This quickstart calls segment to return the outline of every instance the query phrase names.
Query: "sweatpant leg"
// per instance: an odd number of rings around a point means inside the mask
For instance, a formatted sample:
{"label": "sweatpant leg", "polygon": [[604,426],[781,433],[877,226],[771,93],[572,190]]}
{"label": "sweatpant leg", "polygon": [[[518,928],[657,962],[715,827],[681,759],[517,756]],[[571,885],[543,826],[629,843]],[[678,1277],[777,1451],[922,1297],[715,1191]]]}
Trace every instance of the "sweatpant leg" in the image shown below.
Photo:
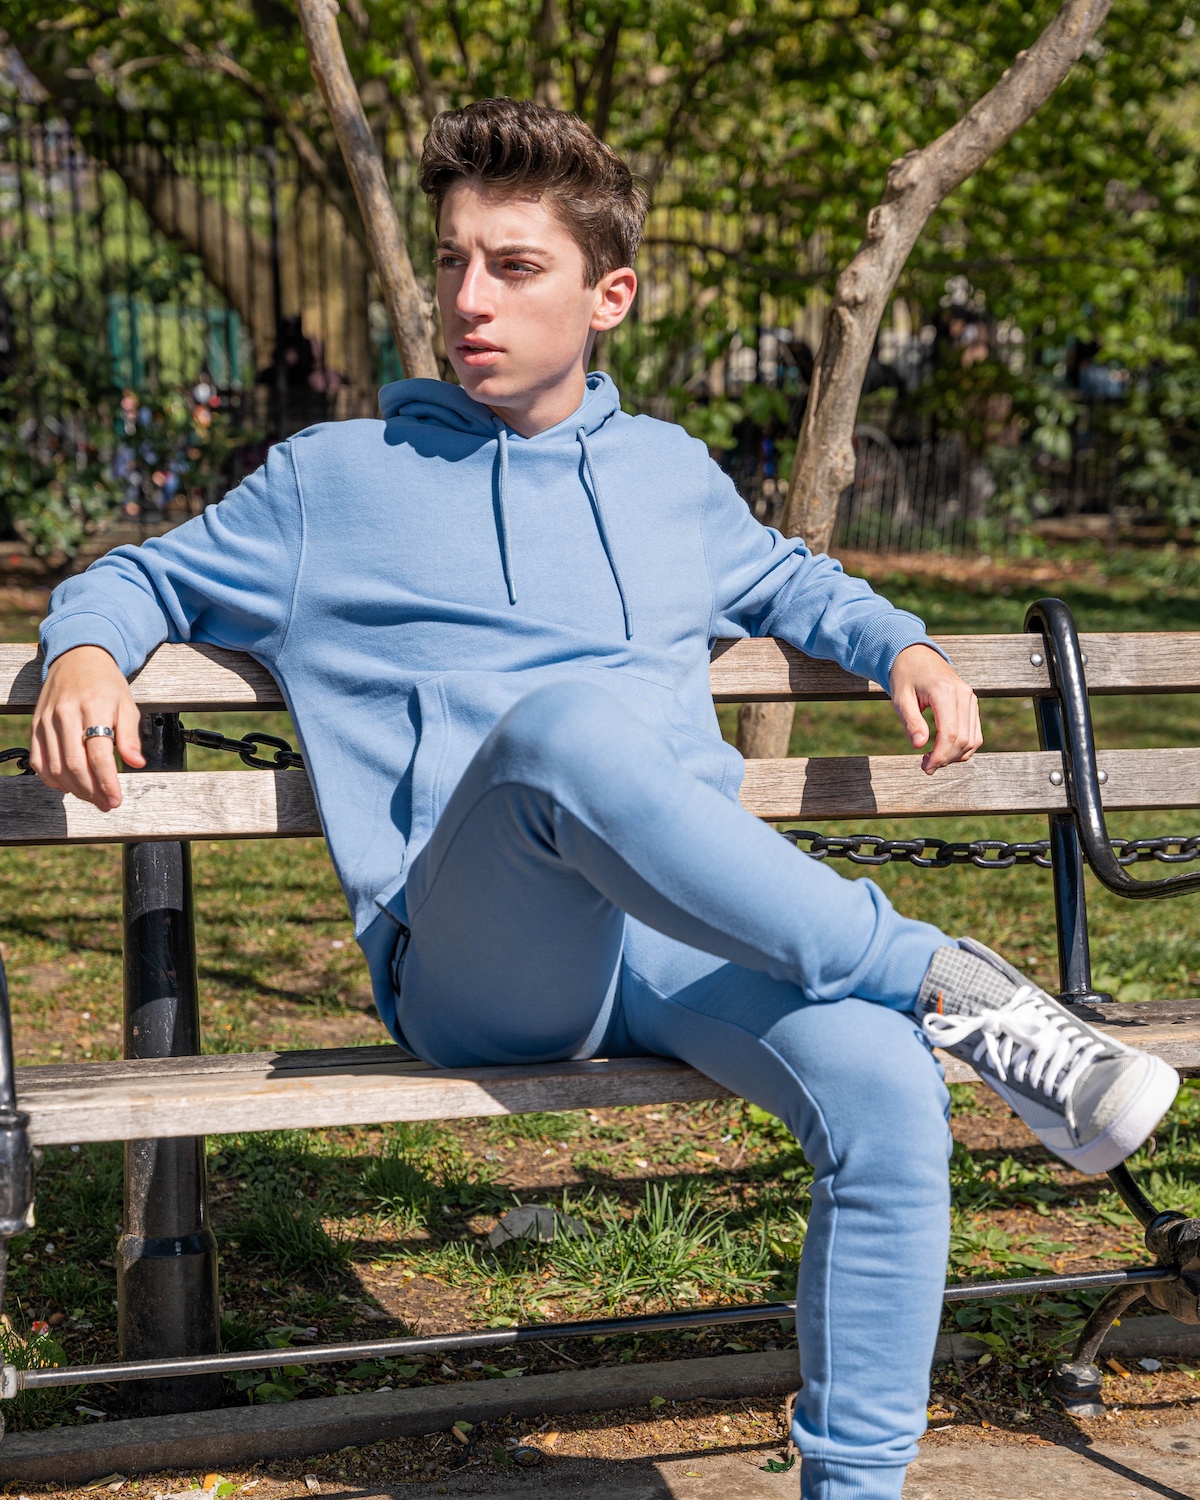
{"label": "sweatpant leg", "polygon": [[625,913],[683,944],[788,982],[813,1001],[856,996],[902,1010],[911,1007],[934,950],[951,941],[934,927],[899,916],[872,881],[847,879],[801,853],[752,815],[684,770],[665,741],[601,688],[574,683],[538,689],[513,707],[488,736],[457,786],[406,880],[409,940],[396,1019],[408,1044],[429,1060],[452,1065],[587,1055],[603,1033],[617,973]]}
{"label": "sweatpant leg", "polygon": [[785,1121],[815,1172],[799,1278],[797,1325],[802,1378],[792,1433],[802,1454],[802,1500],[900,1500],[904,1474],[925,1428],[929,1374],[941,1312],[949,1233],[949,1098],[936,1062],[912,1017],[856,998],[815,1004],[786,982],[686,950],[636,923],[630,923],[620,992],[621,1018],[629,1039],[638,1049],[677,1057]]}

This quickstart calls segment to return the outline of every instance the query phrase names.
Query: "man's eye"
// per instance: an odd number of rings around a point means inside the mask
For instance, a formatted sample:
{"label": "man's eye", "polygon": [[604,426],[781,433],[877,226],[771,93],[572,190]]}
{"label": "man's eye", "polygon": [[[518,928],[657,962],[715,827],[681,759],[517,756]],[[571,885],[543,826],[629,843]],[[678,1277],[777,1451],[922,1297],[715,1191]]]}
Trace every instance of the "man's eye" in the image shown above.
{"label": "man's eye", "polygon": [[463,264],[462,258],[458,256],[450,254],[442,254],[437,259],[437,265],[439,269],[449,269]]}
{"label": "man's eye", "polygon": [[511,261],[505,263],[504,270],[523,275],[531,275],[536,274],[538,268],[530,264],[521,262]]}

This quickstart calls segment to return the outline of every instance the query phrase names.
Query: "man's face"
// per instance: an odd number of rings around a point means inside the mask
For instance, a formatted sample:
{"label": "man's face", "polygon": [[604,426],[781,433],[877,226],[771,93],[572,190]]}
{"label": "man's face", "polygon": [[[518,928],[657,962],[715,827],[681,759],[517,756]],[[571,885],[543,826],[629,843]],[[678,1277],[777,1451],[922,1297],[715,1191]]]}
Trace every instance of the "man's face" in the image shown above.
{"label": "man's face", "polygon": [[568,416],[582,400],[584,375],[595,331],[613,327],[624,317],[637,285],[632,270],[611,271],[594,287],[585,286],[583,251],[543,198],[511,197],[467,180],[456,184],[444,198],[439,218],[437,291],[448,358],[464,389],[474,398],[498,411],[517,430],[540,430]]}

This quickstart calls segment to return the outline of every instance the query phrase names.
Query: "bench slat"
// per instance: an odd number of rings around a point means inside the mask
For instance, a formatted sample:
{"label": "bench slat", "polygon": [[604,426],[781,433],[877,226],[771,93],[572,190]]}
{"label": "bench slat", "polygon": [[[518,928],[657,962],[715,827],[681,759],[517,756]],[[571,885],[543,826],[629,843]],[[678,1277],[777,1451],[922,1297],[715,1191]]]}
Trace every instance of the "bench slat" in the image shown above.
{"label": "bench slat", "polygon": [[[249,656],[206,645],[162,645],[133,679],[134,698],[146,709],[187,711],[274,710],[284,707],[281,693],[270,674]],[[829,662],[813,660],[780,641],[756,639],[718,641],[714,647],[710,677],[713,695],[717,702],[850,700],[883,697],[882,688]],[[1100,694],[1200,691],[1200,632],[1093,634],[1082,636],[1090,691]],[[1048,671],[1029,662],[1037,644],[1024,634],[935,637],[969,683],[984,697],[1039,696],[1049,693]],[[29,713],[35,704],[40,684],[40,665],[33,645],[0,644],[0,712]]]}
{"label": "bench slat", "polygon": [[[282,1128],[316,1128],[619,1106],[679,1103],[728,1097],[728,1092],[680,1061],[651,1057],[499,1067],[438,1070],[416,1061],[394,1045],[285,1053],[259,1053],[22,1068],[17,1071],[18,1102],[31,1118],[31,1136],[40,1145],[172,1136],[213,1135]],[[1200,1001],[1127,1003],[1105,1011],[1100,1027],[1132,1045],[1155,1052],[1187,1075],[1200,1074]],[[941,1054],[950,1082],[972,1081],[976,1076],[968,1066]]]}
{"label": "bench slat", "polygon": [[246,1055],[240,1068],[160,1068],[156,1060],[145,1061],[132,1077],[128,1064],[92,1064],[88,1075],[71,1083],[37,1077],[41,1069],[18,1069],[17,1084],[20,1107],[30,1113],[32,1141],[41,1145],[283,1129],[375,1124],[404,1120],[435,1120],[637,1104],[679,1103],[728,1097],[727,1092],[684,1064],[659,1057],[437,1071],[411,1059],[395,1047],[344,1049],[367,1055],[347,1058],[329,1054],[321,1066],[280,1066],[279,1054]]}
{"label": "bench slat", "polygon": [[[719,702],[794,700],[801,701],[852,700],[883,697],[881,686],[844,671],[834,663],[811,660],[785,643],[772,639],[717,641],[709,673],[714,699]],[[1081,648],[1087,657],[1086,674],[1090,693],[1109,695],[1200,691],[1200,632],[1091,633],[1081,636]],[[1034,666],[1029,658],[1039,652],[1037,639],[1026,634],[933,636],[980,697],[1049,696],[1050,684],[1047,665]]]}
{"label": "bench slat", "polygon": [[[0,777],[0,845],[320,836],[319,819],[308,778],[297,770],[232,772],[132,773],[121,776],[125,800],[120,808],[108,813],[52,790],[33,777]],[[1055,752],[982,753],[966,764],[948,767],[927,778],[916,755],[748,761],[740,801],[754,815],[770,820],[822,821],[839,818],[930,817],[939,815],[1041,813],[1066,809],[1065,788],[1051,784],[1050,773],[1061,768],[1062,758]],[[1101,751],[1097,763],[1109,775],[1103,799],[1108,810],[1200,808],[1200,748]]]}

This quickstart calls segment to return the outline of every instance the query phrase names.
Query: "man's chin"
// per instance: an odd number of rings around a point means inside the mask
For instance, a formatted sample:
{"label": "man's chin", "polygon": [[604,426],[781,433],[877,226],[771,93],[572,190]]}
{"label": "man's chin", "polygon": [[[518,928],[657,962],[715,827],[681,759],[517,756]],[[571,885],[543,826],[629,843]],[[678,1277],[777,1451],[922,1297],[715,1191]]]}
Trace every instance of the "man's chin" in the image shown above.
{"label": "man's chin", "polygon": [[457,361],[451,361],[463,389],[475,399],[485,404],[508,400],[519,394],[518,383],[510,372],[504,372],[491,366],[483,367],[460,366]]}

